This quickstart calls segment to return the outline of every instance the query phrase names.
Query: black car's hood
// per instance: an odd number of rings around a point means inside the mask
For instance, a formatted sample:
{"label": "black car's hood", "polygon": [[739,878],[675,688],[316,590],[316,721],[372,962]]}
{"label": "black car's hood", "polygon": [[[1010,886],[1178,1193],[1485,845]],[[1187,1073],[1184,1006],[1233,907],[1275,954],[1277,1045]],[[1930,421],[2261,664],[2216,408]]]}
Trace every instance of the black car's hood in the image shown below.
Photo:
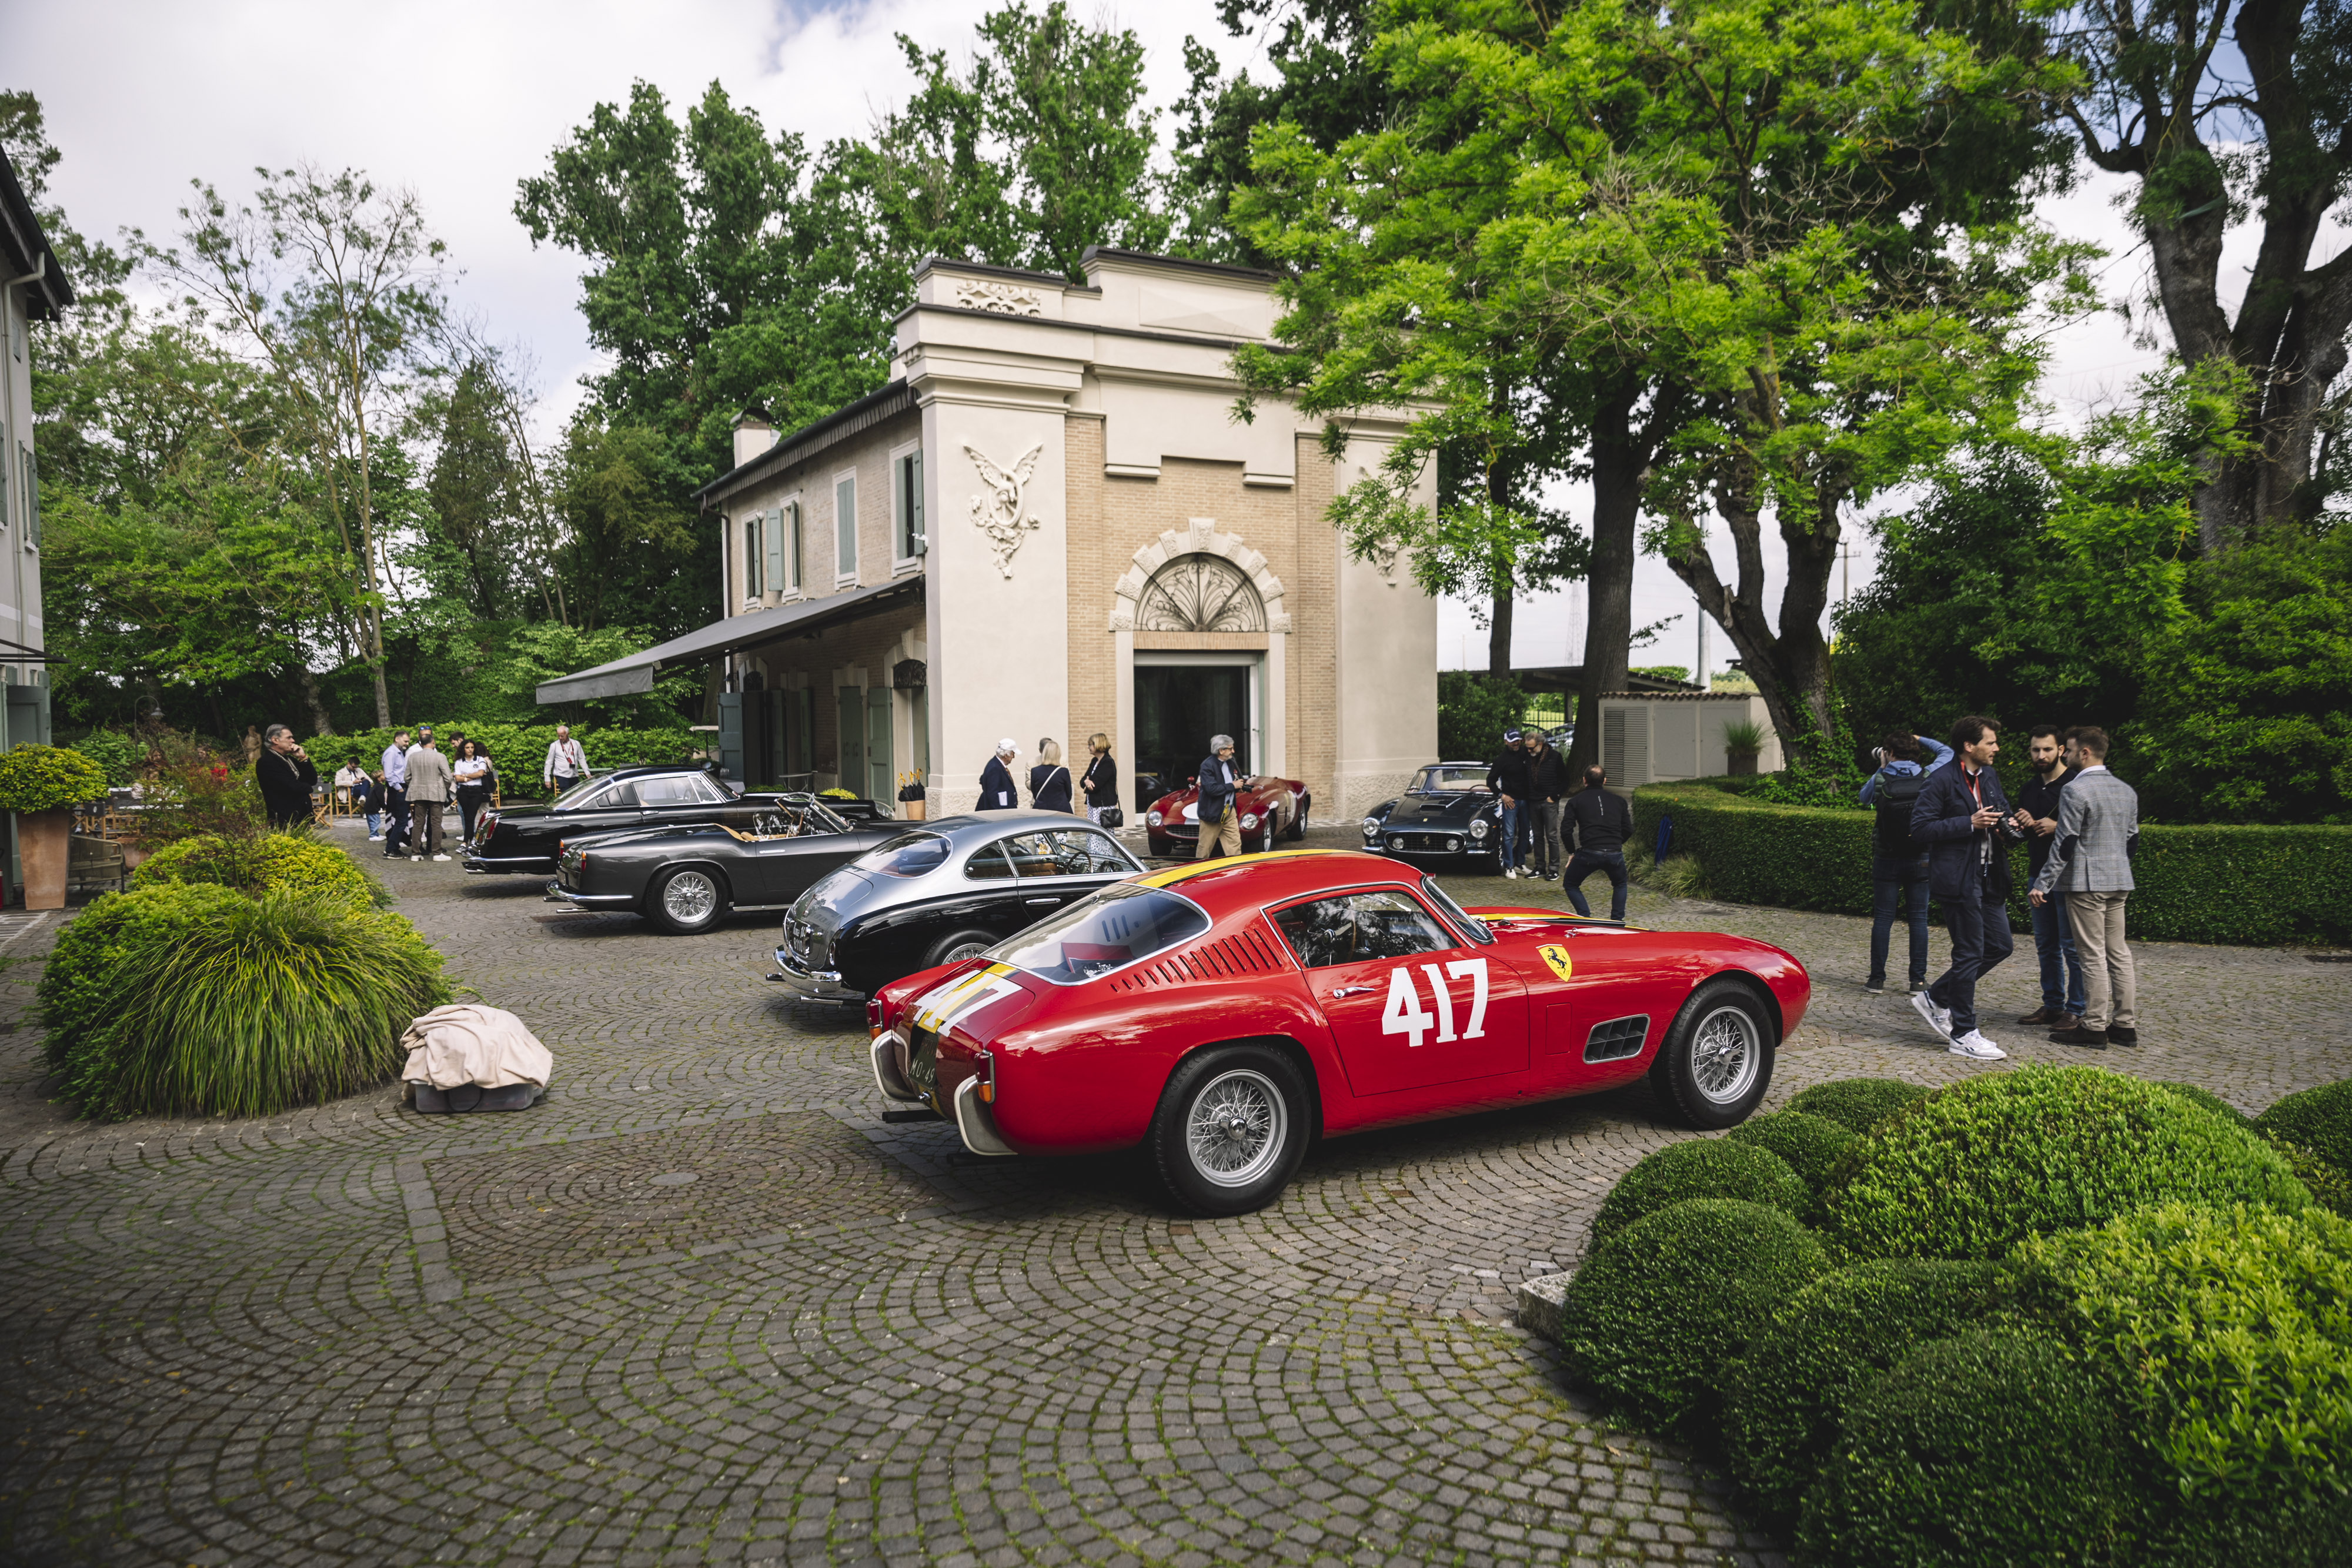
{"label": "black car's hood", "polygon": [[1496,797],[1480,792],[1427,796],[1410,795],[1400,799],[1385,818],[1384,828],[1422,827],[1462,827],[1496,803]]}

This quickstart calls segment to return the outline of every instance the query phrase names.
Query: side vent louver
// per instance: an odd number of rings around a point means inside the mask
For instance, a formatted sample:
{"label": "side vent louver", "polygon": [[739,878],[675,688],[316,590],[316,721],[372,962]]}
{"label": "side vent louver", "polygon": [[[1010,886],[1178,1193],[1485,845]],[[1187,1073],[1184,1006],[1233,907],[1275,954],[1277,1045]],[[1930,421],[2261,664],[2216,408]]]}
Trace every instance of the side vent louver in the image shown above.
{"label": "side vent louver", "polygon": [[1177,954],[1139,965],[1115,978],[1110,988],[1115,991],[1135,991],[1166,986],[1237,978],[1276,971],[1282,967],[1266,936],[1254,928],[1225,938],[1202,943]]}

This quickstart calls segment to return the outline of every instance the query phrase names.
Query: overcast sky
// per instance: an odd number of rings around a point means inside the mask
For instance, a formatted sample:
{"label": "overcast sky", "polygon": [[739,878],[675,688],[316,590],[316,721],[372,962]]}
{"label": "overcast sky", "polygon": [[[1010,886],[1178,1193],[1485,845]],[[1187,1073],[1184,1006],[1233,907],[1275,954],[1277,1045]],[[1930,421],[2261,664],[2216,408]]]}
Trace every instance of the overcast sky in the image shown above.
{"label": "overcast sky", "polygon": [[[194,176],[243,195],[256,166],[310,162],[363,168],[383,183],[415,187],[462,272],[455,296],[499,338],[526,347],[558,399],[595,363],[575,308],[577,261],[563,252],[533,248],[511,213],[517,180],[535,172],[596,102],[624,100],[635,78],[659,86],[678,113],[715,78],[773,130],[787,126],[816,141],[861,133],[909,89],[894,34],[961,56],[992,0],[879,0],[826,7],[711,0],[621,5],[605,0],[509,0],[335,6],[237,0],[144,5],[88,1],[16,13],[2,86],[37,91],[63,158],[51,193],[92,238],[132,225],[166,236]],[[2066,418],[2121,395],[2161,357],[2134,346],[2119,319],[2105,316],[2057,336],[2048,392]],[[1079,13],[1135,29],[1145,42],[1155,101],[1170,106],[1182,89],[1181,43],[1188,32],[1213,45],[1230,69],[1256,57],[1255,42],[1226,37],[1208,0],[1087,8]],[[2105,280],[2112,295],[2132,292],[2144,273],[2103,181],[2048,208],[2061,232],[2106,243],[2116,257]],[[1523,602],[1517,618],[1515,663],[1576,663],[1582,641],[1581,589]],[[1686,593],[1658,561],[1644,557],[1636,571],[1635,624],[1682,616],[1636,663],[1692,664],[1695,612]],[[1440,665],[1485,667],[1485,635],[1460,604],[1441,607]],[[1873,570],[1866,538],[1856,528],[1852,585],[1859,591]],[[1589,517],[1589,497],[1570,487],[1563,497],[1576,516]],[[1729,652],[1717,631],[1711,662],[1719,669]]]}

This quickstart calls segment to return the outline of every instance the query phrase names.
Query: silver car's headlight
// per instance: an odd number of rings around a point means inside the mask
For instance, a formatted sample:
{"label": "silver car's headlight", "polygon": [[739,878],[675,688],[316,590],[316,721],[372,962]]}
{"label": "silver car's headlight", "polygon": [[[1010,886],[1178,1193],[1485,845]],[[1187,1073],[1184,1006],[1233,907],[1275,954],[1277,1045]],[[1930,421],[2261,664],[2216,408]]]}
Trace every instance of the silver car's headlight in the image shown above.
{"label": "silver car's headlight", "polygon": [[1363,834],[1368,838],[1377,837],[1381,830],[1381,821],[1372,816],[1362,819],[1361,827]]}
{"label": "silver car's headlight", "polygon": [[1241,826],[1245,830],[1255,829],[1259,823],[1260,819],[1256,813],[1249,813],[1244,815],[1241,820]]}
{"label": "silver car's headlight", "polygon": [[1149,826],[1157,827],[1162,825],[1163,820],[1162,814],[1157,810],[1152,810],[1147,814],[1147,821]]}
{"label": "silver car's headlight", "polygon": [[1488,834],[1490,824],[1482,819],[1472,821],[1469,831],[1473,838],[1484,838]]}

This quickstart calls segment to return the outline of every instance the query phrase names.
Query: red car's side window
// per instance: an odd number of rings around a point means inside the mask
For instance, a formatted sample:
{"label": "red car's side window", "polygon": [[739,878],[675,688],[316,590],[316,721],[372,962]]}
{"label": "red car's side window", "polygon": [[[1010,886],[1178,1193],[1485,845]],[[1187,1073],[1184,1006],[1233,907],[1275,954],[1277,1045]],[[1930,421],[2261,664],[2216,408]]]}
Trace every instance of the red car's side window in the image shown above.
{"label": "red car's side window", "polygon": [[1393,890],[1344,894],[1293,905],[1276,913],[1275,920],[1305,968],[1318,968],[1445,950],[1460,945],[1415,899]]}

